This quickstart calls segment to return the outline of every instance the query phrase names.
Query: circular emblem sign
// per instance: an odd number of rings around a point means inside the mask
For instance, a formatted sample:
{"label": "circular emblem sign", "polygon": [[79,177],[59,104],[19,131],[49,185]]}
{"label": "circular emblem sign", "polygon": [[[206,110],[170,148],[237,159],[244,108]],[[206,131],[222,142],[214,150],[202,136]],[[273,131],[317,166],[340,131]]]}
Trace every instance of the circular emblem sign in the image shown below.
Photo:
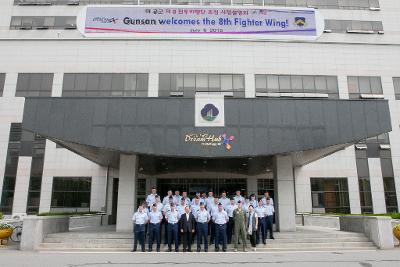
{"label": "circular emblem sign", "polygon": [[212,104],[206,104],[201,110],[201,115],[204,120],[209,121],[214,121],[217,117],[219,113],[219,111],[217,107],[216,107]]}

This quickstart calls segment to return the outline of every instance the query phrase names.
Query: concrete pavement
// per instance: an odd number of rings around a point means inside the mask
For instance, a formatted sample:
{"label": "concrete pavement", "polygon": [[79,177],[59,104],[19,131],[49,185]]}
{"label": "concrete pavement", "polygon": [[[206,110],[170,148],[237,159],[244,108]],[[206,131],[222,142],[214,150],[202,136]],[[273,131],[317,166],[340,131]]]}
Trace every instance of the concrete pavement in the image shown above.
{"label": "concrete pavement", "polygon": [[264,266],[303,267],[323,266],[370,267],[374,266],[391,267],[400,266],[400,249],[397,248],[392,250],[384,251],[379,250],[342,252],[337,251],[325,252],[258,252],[236,253],[230,252],[224,253],[220,252],[198,253],[194,252],[190,253],[155,253],[101,252],[90,253],[86,252],[79,253],[75,252],[23,252],[16,250],[6,250],[0,248],[0,267],[11,267],[42,267],[46,266],[53,267],[108,266],[112,267],[121,266],[194,266],[228,266],[232,267],[237,266]]}

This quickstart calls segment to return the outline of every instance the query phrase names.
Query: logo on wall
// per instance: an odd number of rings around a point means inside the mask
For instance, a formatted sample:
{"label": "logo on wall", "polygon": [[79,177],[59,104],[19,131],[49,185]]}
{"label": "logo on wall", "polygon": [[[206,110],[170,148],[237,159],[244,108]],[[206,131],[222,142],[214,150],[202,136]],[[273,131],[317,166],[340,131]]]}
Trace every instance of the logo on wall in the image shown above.
{"label": "logo on wall", "polygon": [[222,95],[200,94],[196,94],[195,99],[195,127],[225,127],[224,108],[224,96]]}
{"label": "logo on wall", "polygon": [[223,140],[223,144],[224,144],[226,149],[229,150],[232,148],[231,143],[230,145],[231,141],[233,141],[235,139],[233,135],[232,135],[228,137],[228,136],[225,132],[222,136]]}
{"label": "logo on wall", "polygon": [[228,151],[232,149],[232,144],[231,144],[235,139],[236,138],[232,135],[228,135],[225,133],[218,135],[205,133],[202,133],[198,134],[186,134],[185,136],[185,140],[183,140],[187,143],[197,143],[201,145],[202,146],[221,147],[223,146]]}
{"label": "logo on wall", "polygon": [[306,18],[304,17],[295,17],[295,25],[302,27],[306,26]]}
{"label": "logo on wall", "polygon": [[209,121],[214,121],[217,117],[219,113],[219,111],[217,107],[216,107],[212,104],[206,104],[201,110],[201,115],[204,120]]}

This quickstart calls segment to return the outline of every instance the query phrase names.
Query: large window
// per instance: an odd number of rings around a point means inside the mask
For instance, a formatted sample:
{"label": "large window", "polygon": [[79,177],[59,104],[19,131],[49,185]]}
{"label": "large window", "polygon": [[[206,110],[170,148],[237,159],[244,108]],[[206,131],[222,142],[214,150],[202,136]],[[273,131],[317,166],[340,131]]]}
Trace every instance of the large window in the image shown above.
{"label": "large window", "polygon": [[295,97],[321,97],[338,98],[339,95],[338,90],[338,85],[337,76],[307,75],[288,75],[259,74],[255,75],[256,91],[256,96],[278,96],[290,94]]}
{"label": "large window", "polygon": [[93,97],[116,96],[129,96],[148,97],[148,74],[142,73],[68,73],[64,74],[63,85],[63,96]]}
{"label": "large window", "polygon": [[[274,185],[274,180],[272,176],[271,179],[257,179],[257,194],[259,199],[263,197],[265,192],[269,192],[270,197],[273,199],[274,199],[274,192],[275,194]],[[272,175],[272,172],[271,173]]]}
{"label": "large window", "polygon": [[[331,9],[356,9],[367,10],[369,9],[374,10],[379,8],[379,0],[263,0],[233,0],[233,5],[257,5],[262,6],[263,4],[267,6],[311,7]],[[100,4],[129,4],[133,5],[142,4],[169,4],[170,0],[96,0],[14,0],[14,5],[37,5],[41,3],[44,5],[77,5]],[[219,4],[230,5],[232,1],[228,0],[172,0],[170,4],[180,4],[184,5],[191,4],[199,4],[201,3],[205,5],[210,4]]]}
{"label": "large window", "polygon": [[65,29],[67,30],[72,29],[76,29],[76,17],[72,16],[13,16],[11,19],[10,30],[31,30],[35,29],[37,30],[58,29]]}
{"label": "large window", "polygon": [[377,76],[348,76],[347,78],[348,82],[348,86],[349,98],[352,99],[366,98],[383,97],[382,85],[381,81],[381,77]]}
{"label": "large window", "polygon": [[370,21],[348,20],[325,20],[325,32],[340,33],[353,33],[366,34],[383,33],[383,25],[381,21]]}
{"label": "large window", "polygon": [[171,73],[164,73],[159,75],[159,96],[178,96],[193,97],[196,92],[204,93],[221,94],[227,96],[240,97],[244,97],[245,93],[245,89],[244,74],[213,74],[187,73],[183,74]]}
{"label": "large window", "polygon": [[0,73],[0,97],[3,96],[3,93],[5,81],[5,75],[4,73]]}
{"label": "large window", "polygon": [[53,177],[53,184],[51,204],[51,208],[53,211],[59,209],[68,209],[81,211],[90,210],[91,181],[91,177]]}
{"label": "large window", "polygon": [[395,97],[396,100],[400,100],[400,77],[394,77],[393,80],[394,87]]}
{"label": "large window", "polygon": [[350,213],[350,208],[347,178],[311,178],[311,190],[312,204],[313,212],[318,213]]}
{"label": "large window", "polygon": [[43,170],[43,164],[45,149],[45,138],[27,131],[22,130],[21,123],[12,123],[11,125],[5,170],[0,210],[5,213],[11,213],[13,204],[16,178],[18,166],[19,156],[32,157],[31,168],[31,174],[29,184],[29,188],[27,210],[28,213],[35,213],[39,210],[40,193],[40,189]]}
{"label": "large window", "polygon": [[47,97],[51,96],[53,81],[53,73],[19,73],[17,82],[16,95],[18,97],[36,97],[40,96]]}
{"label": "large window", "polygon": [[367,153],[367,149],[360,149],[356,147],[356,165],[358,177],[359,187],[360,200],[361,212],[364,213],[373,213],[373,207],[371,189],[370,179],[369,168]]}

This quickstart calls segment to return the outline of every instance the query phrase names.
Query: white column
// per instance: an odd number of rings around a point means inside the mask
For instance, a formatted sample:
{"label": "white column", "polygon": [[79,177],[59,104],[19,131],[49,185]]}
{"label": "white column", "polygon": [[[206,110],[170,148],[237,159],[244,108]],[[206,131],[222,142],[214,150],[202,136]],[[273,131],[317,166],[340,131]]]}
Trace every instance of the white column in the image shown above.
{"label": "white column", "polygon": [[[101,211],[105,212],[106,198],[106,196],[107,178],[105,174],[104,176],[93,176],[91,180],[91,189],[90,210],[93,211]],[[108,168],[105,168],[105,172],[106,170]]]}
{"label": "white column", "polygon": [[18,77],[18,73],[7,73],[5,79],[5,81],[3,93],[3,97],[15,97],[17,81]]}
{"label": "white column", "polygon": [[253,73],[246,73],[245,76],[245,97],[248,98],[255,98],[255,77]]}
{"label": "white column", "polygon": [[119,179],[117,213],[116,231],[123,232],[131,232],[133,229],[133,224],[131,219],[133,214],[136,209],[136,187],[137,165],[137,156],[133,155],[122,155],[121,153],[120,160]]}
{"label": "white column", "polygon": [[358,177],[349,177],[347,178],[348,182],[349,197],[350,207],[350,213],[353,214],[361,214],[360,197],[359,184]]}
{"label": "white column", "polygon": [[370,177],[370,182],[372,199],[373,207],[373,213],[377,214],[386,213],[386,205],[385,201],[384,188],[382,174],[380,160],[380,158],[369,158],[368,161]]}
{"label": "white column", "polygon": [[12,213],[26,213],[28,193],[30,178],[31,167],[32,157],[19,157],[15,188],[13,204]]}
{"label": "white column", "polygon": [[347,80],[347,76],[341,75],[339,75],[338,78],[339,97],[341,99],[349,99],[348,86]]}
{"label": "white column", "polygon": [[159,79],[159,74],[157,73],[149,73],[149,77],[148,92],[148,97],[158,97]]}
{"label": "white column", "polygon": [[52,97],[61,97],[62,95],[63,76],[63,73],[54,73],[53,83],[52,90]]}
{"label": "white column", "polygon": [[295,199],[294,184],[293,165],[291,156],[276,156],[276,168],[277,172],[276,189],[277,195],[275,198],[276,203],[275,207],[277,210],[276,216],[278,229],[282,232],[285,231],[296,231],[295,212]]}
{"label": "white column", "polygon": [[250,196],[252,194],[254,194],[259,198],[263,196],[257,196],[258,192],[257,183],[257,178],[252,177],[248,177],[250,178],[247,178],[247,195]]}

